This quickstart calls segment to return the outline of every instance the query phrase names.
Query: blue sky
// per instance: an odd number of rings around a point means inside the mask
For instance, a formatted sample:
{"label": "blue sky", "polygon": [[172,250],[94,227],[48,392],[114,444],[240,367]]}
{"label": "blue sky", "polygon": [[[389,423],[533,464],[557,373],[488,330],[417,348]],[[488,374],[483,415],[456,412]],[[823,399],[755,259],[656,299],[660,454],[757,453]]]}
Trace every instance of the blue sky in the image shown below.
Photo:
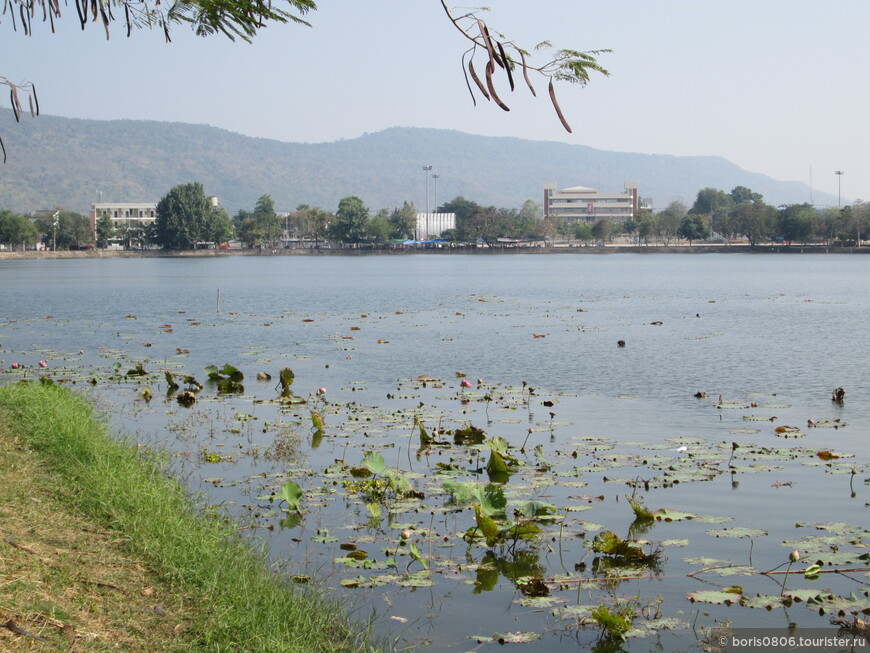
{"label": "blue sky", "polygon": [[[507,114],[490,102],[471,103],[459,62],[466,43],[446,18],[438,0],[318,0],[319,9],[306,16],[313,26],[269,26],[249,44],[218,37],[200,38],[178,25],[168,45],[159,31],[139,31],[130,38],[116,25],[108,42],[97,24],[80,31],[73,5],[67,6],[56,35],[40,23],[31,37],[12,31],[7,15],[3,17],[0,59],[6,78],[36,83],[43,113],[74,118],[143,119],[206,124],[252,136],[288,141],[320,142],[349,138],[395,126],[446,128],[475,134],[561,141],[615,151],[686,155],[721,155],[744,168],[784,180],[798,180],[836,196],[839,187],[835,170],[842,170],[842,197],[870,199],[870,122],[867,118],[870,49],[865,34],[870,22],[870,4],[864,0],[525,0],[490,0],[483,17],[491,28],[529,49],[545,38],[561,48],[614,50],[600,58],[612,77],[594,76],[588,87],[557,85],[559,100],[575,133],[564,132],[546,96],[546,85],[538,79],[536,100],[520,85],[514,94],[502,93],[512,110]],[[3,134],[8,146],[19,147],[12,134]],[[559,179],[564,186],[581,180]]]}

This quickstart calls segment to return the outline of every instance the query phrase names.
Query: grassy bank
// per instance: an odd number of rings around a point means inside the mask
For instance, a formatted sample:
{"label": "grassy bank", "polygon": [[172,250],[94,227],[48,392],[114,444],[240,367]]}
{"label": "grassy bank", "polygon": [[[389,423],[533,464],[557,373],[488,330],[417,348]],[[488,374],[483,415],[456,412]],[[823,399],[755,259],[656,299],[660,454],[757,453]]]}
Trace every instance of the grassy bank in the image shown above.
{"label": "grassy bank", "polygon": [[233,523],[197,513],[184,488],[165,474],[158,462],[139,454],[134,443],[116,441],[94,415],[89,402],[59,386],[19,385],[0,387],[0,529],[0,650],[49,650],[55,648],[82,650],[335,651],[361,650],[361,637],[340,606],[303,586],[288,584],[267,569],[264,553],[237,536]]}

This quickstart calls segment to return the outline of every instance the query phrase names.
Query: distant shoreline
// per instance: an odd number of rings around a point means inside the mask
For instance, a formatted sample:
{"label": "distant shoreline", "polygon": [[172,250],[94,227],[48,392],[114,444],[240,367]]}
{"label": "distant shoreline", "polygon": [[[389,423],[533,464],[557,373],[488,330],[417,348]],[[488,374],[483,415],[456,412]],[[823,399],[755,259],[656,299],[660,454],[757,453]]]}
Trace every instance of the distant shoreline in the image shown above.
{"label": "distant shoreline", "polygon": [[705,254],[718,253],[783,254],[857,254],[870,253],[870,248],[846,247],[822,245],[792,245],[770,244],[753,247],[746,245],[622,245],[592,246],[522,247],[401,249],[349,248],[254,250],[250,249],[228,250],[189,250],[183,251],[153,250],[137,251],[115,250],[65,251],[0,251],[0,260],[80,259],[85,258],[156,258],[213,257],[238,256],[410,256],[423,254],[446,255],[559,255],[658,254]]}

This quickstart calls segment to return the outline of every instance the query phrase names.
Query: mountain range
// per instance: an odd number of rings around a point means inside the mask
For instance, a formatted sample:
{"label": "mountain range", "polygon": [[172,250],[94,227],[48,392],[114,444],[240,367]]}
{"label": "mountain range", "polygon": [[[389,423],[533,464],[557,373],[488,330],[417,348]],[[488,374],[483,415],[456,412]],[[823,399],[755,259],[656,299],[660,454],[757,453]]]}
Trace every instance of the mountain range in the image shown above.
{"label": "mountain range", "polygon": [[[0,208],[20,212],[60,207],[86,214],[93,202],[156,202],[178,183],[201,182],[207,195],[215,195],[231,215],[241,209],[252,209],[260,196],[270,194],[278,211],[292,211],[302,203],[334,211],[343,197],[359,196],[372,211],[400,207],[405,200],[425,211],[428,184],[430,208],[459,196],[485,206],[520,208],[525,200],[542,201],[544,182],[556,181],[559,188],[583,185],[605,192],[621,192],[626,181],[638,182],[640,196],[660,210],[676,198],[691,206],[699,189],[712,187],[728,191],[739,184],[762,194],[769,204],[800,203],[810,200],[811,189],[802,182],[776,180],[759,173],[747,171],[717,156],[677,156],[614,152],[566,143],[471,135],[453,130],[396,127],[350,139],[324,143],[290,143],[250,137],[206,125],[132,120],[97,121],[44,115],[15,122],[11,110],[0,110],[0,131],[9,159],[0,169]],[[815,192],[817,203],[834,203],[835,197]],[[423,165],[432,165],[432,172],[423,171]]]}

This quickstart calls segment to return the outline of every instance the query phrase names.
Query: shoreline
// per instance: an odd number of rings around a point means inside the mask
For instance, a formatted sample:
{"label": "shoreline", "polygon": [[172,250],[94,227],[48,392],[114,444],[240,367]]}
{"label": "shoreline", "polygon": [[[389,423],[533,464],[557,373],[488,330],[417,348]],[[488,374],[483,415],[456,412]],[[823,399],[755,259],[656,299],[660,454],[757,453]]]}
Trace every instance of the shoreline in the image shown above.
{"label": "shoreline", "polygon": [[[18,383],[0,385],[0,421],[5,461],[14,453],[18,471],[27,465],[40,473],[39,485],[52,501],[53,514],[35,523],[27,518],[30,503],[41,501],[27,493],[5,493],[0,503],[0,514],[9,515],[5,539],[0,545],[0,567],[10,580],[14,573],[22,580],[7,584],[0,612],[0,650],[11,644],[17,650],[47,650],[39,644],[66,649],[194,650],[306,653],[336,653],[375,649],[377,644],[369,635],[368,624],[354,621],[343,605],[315,583],[298,584],[268,563],[261,542],[243,535],[242,525],[223,514],[201,509],[189,491],[170,474],[160,451],[149,454],[127,436],[110,432],[87,398],[57,384]],[[101,588],[114,590],[106,603],[77,598]],[[99,537],[108,542],[97,564],[93,559]],[[4,469],[0,483],[15,484],[15,470]],[[85,521],[75,529],[65,515]],[[69,539],[69,550],[50,550]],[[61,556],[67,567],[62,575],[58,570]]]}
{"label": "shoreline", "polygon": [[0,251],[0,260],[108,258],[156,258],[250,256],[373,256],[454,255],[573,255],[648,254],[722,254],[859,254],[870,253],[870,248],[846,247],[814,244],[800,245],[768,244],[753,247],[745,244],[733,245],[624,245],[535,247],[441,248],[418,248],[384,249],[372,247],[309,249],[305,248],[291,249],[257,250],[250,249],[220,250],[209,249],[176,251],[164,250],[93,250],[71,251]]}

